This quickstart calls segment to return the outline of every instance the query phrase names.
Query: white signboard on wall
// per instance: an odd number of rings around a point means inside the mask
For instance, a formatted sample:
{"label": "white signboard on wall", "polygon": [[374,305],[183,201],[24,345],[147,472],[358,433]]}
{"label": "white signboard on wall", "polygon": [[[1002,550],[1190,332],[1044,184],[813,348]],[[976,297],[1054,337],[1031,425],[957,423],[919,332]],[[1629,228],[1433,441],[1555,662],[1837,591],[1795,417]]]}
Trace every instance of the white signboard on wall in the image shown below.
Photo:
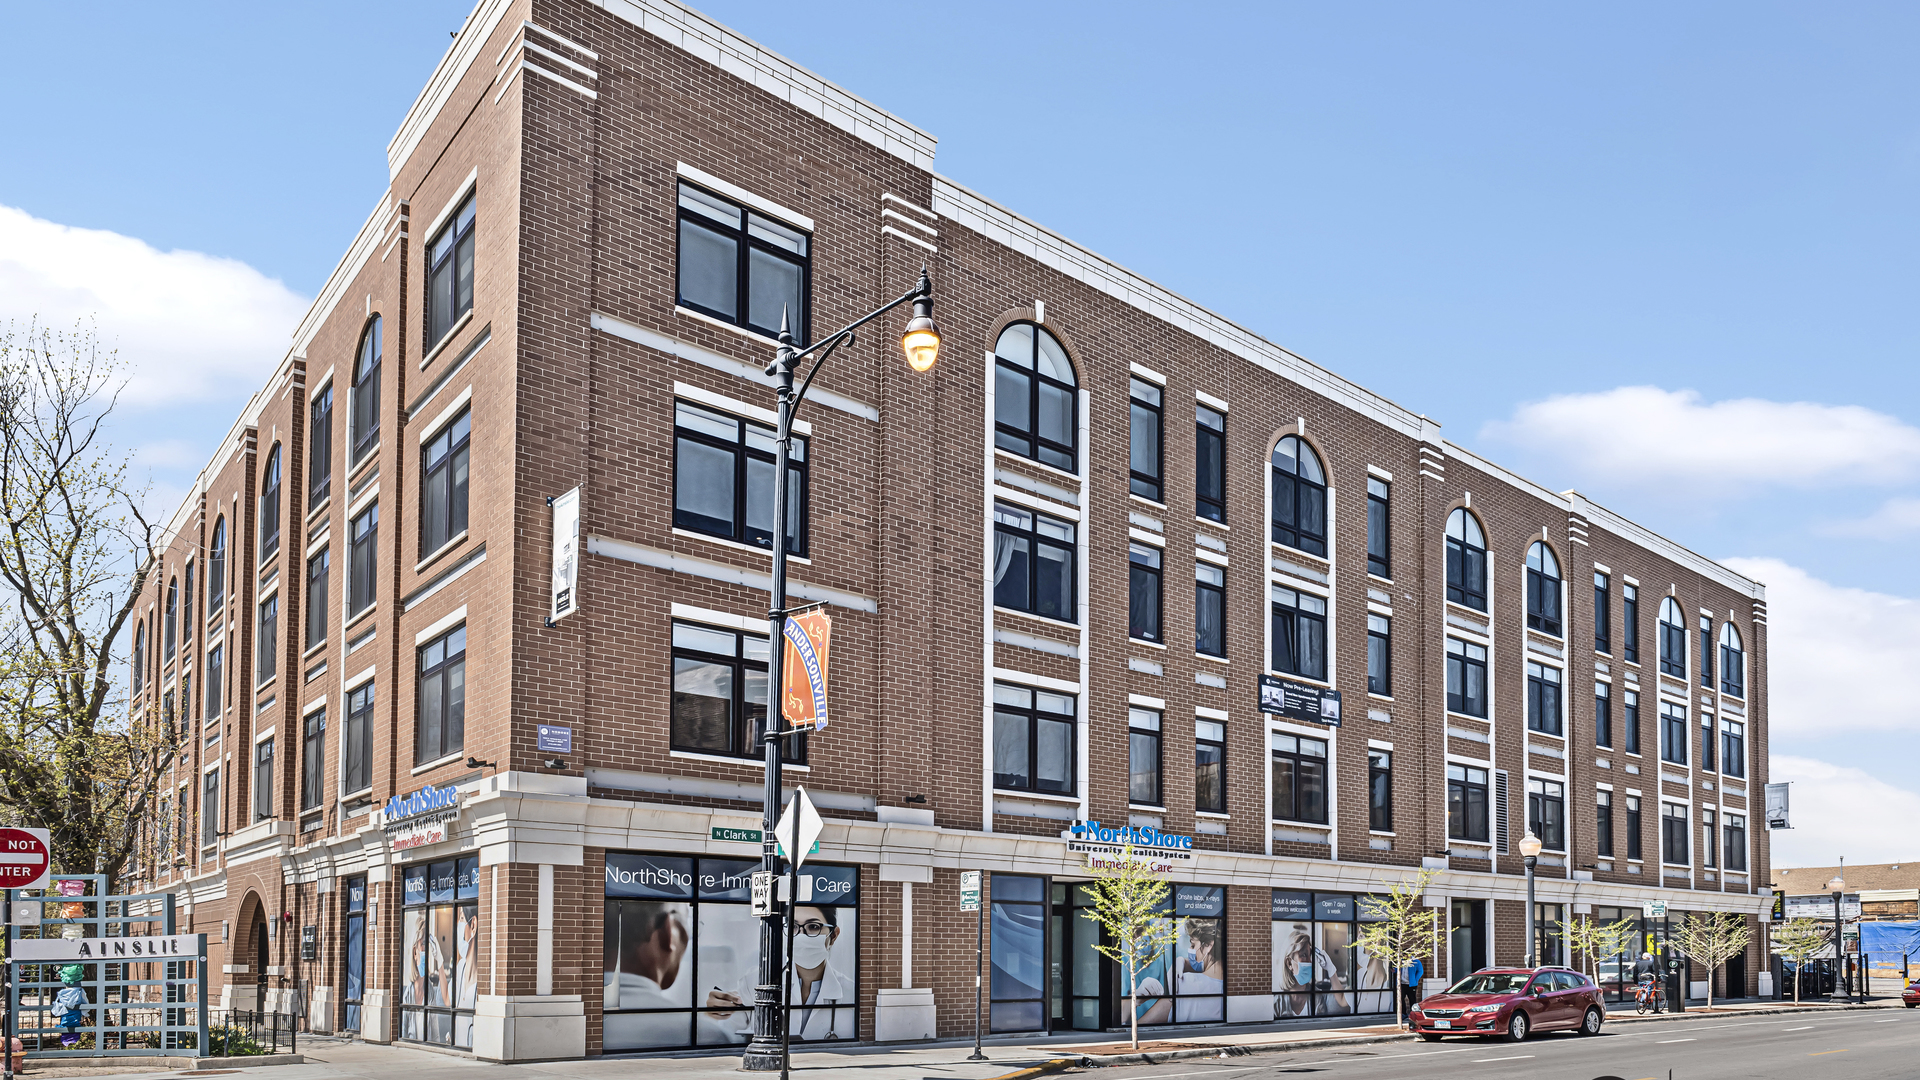
{"label": "white signboard on wall", "polygon": [[580,489],[576,487],[552,500],[553,520],[552,582],[549,625],[574,612],[578,605],[578,569],[579,559]]}

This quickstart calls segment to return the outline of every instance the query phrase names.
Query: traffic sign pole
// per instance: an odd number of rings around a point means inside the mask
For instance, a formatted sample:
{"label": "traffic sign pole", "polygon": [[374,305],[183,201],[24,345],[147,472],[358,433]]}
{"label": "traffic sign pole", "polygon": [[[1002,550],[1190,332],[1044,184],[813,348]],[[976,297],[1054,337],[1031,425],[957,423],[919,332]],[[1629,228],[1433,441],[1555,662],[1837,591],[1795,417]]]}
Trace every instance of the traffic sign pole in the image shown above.
{"label": "traffic sign pole", "polygon": [[983,871],[967,871],[962,874],[961,889],[962,911],[970,906],[976,915],[976,986],[974,1046],[973,1052],[966,1061],[988,1061],[981,1048],[981,1024],[984,906]]}

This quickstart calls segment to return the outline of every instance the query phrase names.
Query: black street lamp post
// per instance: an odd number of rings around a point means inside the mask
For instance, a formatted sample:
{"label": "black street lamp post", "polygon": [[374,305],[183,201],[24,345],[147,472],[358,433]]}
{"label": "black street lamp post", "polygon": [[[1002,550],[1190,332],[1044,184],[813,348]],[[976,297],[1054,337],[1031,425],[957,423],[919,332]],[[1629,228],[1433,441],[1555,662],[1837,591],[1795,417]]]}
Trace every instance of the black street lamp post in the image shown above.
{"label": "black street lamp post", "polygon": [[1539,854],[1544,845],[1529,827],[1519,845],[1522,854],[1525,877],[1526,897],[1525,927],[1526,941],[1525,955],[1527,968],[1538,967],[1538,929],[1536,925],[1535,870]]}
{"label": "black street lamp post", "polygon": [[[773,484],[772,571],[769,614],[768,706],[762,739],[765,767],[762,872],[775,881],[780,870],[776,829],[781,808],[783,739],[797,732],[785,731],[781,695],[783,676],[783,630],[786,617],[787,541],[791,508],[788,498],[789,454],[794,416],[822,365],[839,345],[854,342],[857,328],[912,300],[915,312],[901,340],[909,365],[917,372],[930,371],[938,358],[939,334],[932,320],[931,282],[924,267],[915,288],[806,349],[796,349],[784,312],[777,356],[765,372],[776,380],[778,410]],[[789,988],[782,976],[783,935],[781,916],[790,916],[795,896],[784,905],[776,903],[770,913],[761,917],[758,979],[753,1010],[754,1035],[743,1056],[742,1068],[749,1071],[786,1071],[785,999]],[[817,357],[796,391],[796,368],[809,357]]]}
{"label": "black street lamp post", "polygon": [[1833,986],[1829,999],[1851,1001],[1851,989],[1843,988],[1844,972],[1844,946],[1842,906],[1845,883],[1841,875],[1837,875],[1826,884],[1833,898],[1835,934],[1834,943]]}

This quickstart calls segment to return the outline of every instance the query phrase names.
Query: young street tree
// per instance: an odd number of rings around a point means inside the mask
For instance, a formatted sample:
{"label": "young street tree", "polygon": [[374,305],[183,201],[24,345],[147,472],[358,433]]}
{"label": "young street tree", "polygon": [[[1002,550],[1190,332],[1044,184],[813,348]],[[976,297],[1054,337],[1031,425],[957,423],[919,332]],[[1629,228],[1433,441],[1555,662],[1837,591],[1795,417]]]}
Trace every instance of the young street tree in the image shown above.
{"label": "young street tree", "polygon": [[59,334],[37,325],[0,329],[0,821],[50,830],[55,872],[121,874],[133,854],[160,780],[164,734],[131,721],[117,692],[120,657],[115,651],[153,559],[155,534],[126,480],[127,463],[107,447],[102,431],[115,402],[118,367],[111,354],[103,354],[91,329]]}
{"label": "young street tree", "polygon": [[1153,962],[1176,941],[1177,925],[1170,916],[1169,883],[1154,872],[1149,860],[1135,857],[1130,843],[1121,854],[1096,871],[1091,887],[1093,895],[1093,918],[1104,929],[1112,945],[1094,945],[1100,954],[1122,966],[1126,971],[1132,1048],[1138,1049],[1139,970]]}
{"label": "young street tree", "polygon": [[1394,995],[1397,1020],[1404,1025],[1406,1020],[1402,987],[1406,982],[1406,970],[1416,960],[1430,955],[1437,944],[1440,931],[1437,909],[1426,907],[1422,898],[1436,872],[1423,868],[1412,879],[1403,879],[1392,884],[1387,894],[1361,897],[1360,904],[1365,921],[1360,923],[1358,944],[1367,952],[1384,960],[1395,974]]}
{"label": "young street tree", "polygon": [[1600,979],[1599,963],[1627,953],[1638,933],[1634,919],[1624,919],[1611,923],[1601,924],[1590,915],[1583,920],[1566,923],[1566,935],[1571,949],[1577,954],[1586,958],[1588,971],[1598,983]]}
{"label": "young street tree", "polygon": [[1772,934],[1771,948],[1774,953],[1792,962],[1794,966],[1794,1001],[1800,1003],[1801,974],[1807,962],[1832,946],[1832,926],[1824,921],[1806,918],[1797,918],[1774,926]]}
{"label": "young street tree", "polygon": [[1707,1008],[1712,1009],[1714,972],[1727,960],[1744,952],[1754,935],[1744,915],[1731,912],[1704,913],[1696,912],[1684,915],[1674,929],[1673,940],[1684,954],[1706,968]]}

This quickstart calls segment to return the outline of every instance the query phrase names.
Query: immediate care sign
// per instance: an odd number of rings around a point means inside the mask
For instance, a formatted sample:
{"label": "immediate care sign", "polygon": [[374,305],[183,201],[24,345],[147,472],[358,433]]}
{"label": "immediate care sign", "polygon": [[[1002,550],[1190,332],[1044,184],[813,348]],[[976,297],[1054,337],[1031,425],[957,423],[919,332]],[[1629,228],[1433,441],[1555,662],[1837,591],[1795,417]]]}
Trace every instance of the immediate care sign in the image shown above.
{"label": "immediate care sign", "polygon": [[198,959],[204,951],[204,935],[191,934],[143,937],[17,939],[11,942],[14,960],[23,962],[147,960],[164,959]]}

